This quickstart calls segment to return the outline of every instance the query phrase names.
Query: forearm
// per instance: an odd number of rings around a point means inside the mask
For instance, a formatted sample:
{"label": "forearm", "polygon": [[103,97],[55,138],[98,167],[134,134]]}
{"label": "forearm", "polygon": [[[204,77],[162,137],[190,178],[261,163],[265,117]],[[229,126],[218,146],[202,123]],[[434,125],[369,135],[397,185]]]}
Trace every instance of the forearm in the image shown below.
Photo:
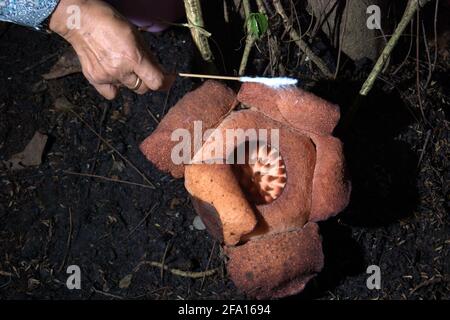
{"label": "forearm", "polygon": [[0,0],[0,20],[33,27],[39,27],[42,22],[52,14],[59,2],[59,0]]}

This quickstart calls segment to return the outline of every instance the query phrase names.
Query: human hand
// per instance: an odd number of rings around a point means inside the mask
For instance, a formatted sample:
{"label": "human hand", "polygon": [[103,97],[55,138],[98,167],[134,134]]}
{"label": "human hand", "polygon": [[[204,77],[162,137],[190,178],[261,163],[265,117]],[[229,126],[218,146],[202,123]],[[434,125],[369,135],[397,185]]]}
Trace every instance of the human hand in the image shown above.
{"label": "human hand", "polygon": [[[146,48],[137,30],[113,8],[105,2],[97,0],[61,0],[50,19],[50,29],[63,37],[72,45],[78,56],[81,64],[83,73],[89,82],[107,99],[113,99],[117,94],[119,85],[124,85],[139,94],[143,94],[150,90],[167,90],[173,81],[173,76],[164,74],[162,68],[155,60],[151,53]],[[80,15],[80,22],[79,26],[73,26],[68,23],[73,16],[74,12],[71,8],[78,8]]]}

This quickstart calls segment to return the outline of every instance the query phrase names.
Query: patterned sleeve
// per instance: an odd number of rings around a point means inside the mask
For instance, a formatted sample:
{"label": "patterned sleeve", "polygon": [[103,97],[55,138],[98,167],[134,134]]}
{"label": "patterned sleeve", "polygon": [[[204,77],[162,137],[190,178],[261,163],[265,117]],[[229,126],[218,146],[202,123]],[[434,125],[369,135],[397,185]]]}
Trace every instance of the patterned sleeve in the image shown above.
{"label": "patterned sleeve", "polygon": [[39,28],[40,24],[50,15],[58,4],[59,0],[0,0],[0,20],[14,23],[36,28]]}

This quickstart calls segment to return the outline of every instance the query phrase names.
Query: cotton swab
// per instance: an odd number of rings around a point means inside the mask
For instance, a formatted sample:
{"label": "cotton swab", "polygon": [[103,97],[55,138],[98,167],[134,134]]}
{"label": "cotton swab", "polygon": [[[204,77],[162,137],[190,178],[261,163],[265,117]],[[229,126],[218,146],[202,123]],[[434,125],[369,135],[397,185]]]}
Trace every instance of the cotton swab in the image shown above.
{"label": "cotton swab", "polygon": [[227,80],[245,82],[252,82],[264,84],[274,88],[278,88],[296,85],[298,82],[298,80],[293,78],[283,77],[267,78],[269,77],[249,77],[243,76],[243,77],[211,75],[199,74],[183,73],[179,73],[179,76],[185,77],[202,78],[210,79]]}
{"label": "cotton swab", "polygon": [[296,85],[298,82],[298,80],[293,78],[283,77],[276,77],[272,78],[264,77],[240,77],[240,81],[243,82],[254,82],[264,84],[268,86],[276,88]]}

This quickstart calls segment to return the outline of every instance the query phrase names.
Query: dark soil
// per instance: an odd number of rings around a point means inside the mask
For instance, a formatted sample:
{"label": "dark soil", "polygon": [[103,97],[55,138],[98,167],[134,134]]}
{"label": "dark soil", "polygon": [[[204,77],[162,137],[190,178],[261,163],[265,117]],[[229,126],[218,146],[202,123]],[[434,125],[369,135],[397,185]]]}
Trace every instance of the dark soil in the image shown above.
{"label": "dark soil", "polygon": [[[138,144],[158,126],[151,114],[160,119],[177,100],[197,85],[187,79],[178,79],[170,93],[151,93],[139,97],[125,90],[113,103],[103,100],[80,74],[46,82],[42,78],[67,45],[56,36],[37,33],[13,25],[0,36],[0,161],[22,150],[37,130],[51,138],[40,167],[13,172],[4,169],[0,171],[0,299],[76,299],[229,299],[245,298],[227,278],[219,245],[204,231],[195,230],[192,225],[195,214],[181,180],[176,180],[154,168],[139,151]],[[426,91],[422,92],[425,121],[418,106],[414,61],[409,60],[397,75],[378,82],[370,97],[362,105],[349,130],[339,134],[345,142],[348,166],[354,184],[351,205],[339,216],[321,224],[326,260],[324,271],[311,282],[303,293],[293,298],[348,299],[450,299],[449,272],[448,161],[448,109],[450,101],[448,65],[439,64]],[[192,71],[195,52],[187,30],[170,30],[159,35],[146,35],[149,44],[167,70]],[[368,72],[367,65],[344,68],[340,81],[303,83],[308,89],[340,105],[344,115]],[[156,185],[154,189],[71,174],[84,173],[143,184],[143,179],[132,167],[106,145],[72,113],[56,109],[53,102],[63,95],[75,106],[73,110]],[[220,268],[219,274],[196,280],[172,274],[142,263],[146,261],[162,261],[171,268],[192,271]],[[77,264],[82,269],[82,291],[66,289],[66,267]],[[382,290],[368,290],[366,285],[368,265],[379,265],[382,273]],[[261,44],[261,52],[255,54],[248,69],[255,74],[265,70],[265,47]],[[288,74],[300,77],[306,70],[296,68],[296,58],[284,62]],[[422,79],[426,78],[426,67],[422,67]],[[284,47],[287,56],[293,54]]]}

